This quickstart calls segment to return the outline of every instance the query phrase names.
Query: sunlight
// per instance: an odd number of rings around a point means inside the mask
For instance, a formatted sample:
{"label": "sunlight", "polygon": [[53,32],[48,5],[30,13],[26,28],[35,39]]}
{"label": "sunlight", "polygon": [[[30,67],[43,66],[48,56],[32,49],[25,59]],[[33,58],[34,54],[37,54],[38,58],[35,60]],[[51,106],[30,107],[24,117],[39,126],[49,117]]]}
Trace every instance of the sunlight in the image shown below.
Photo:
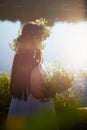
{"label": "sunlight", "polygon": [[70,30],[68,36],[69,37],[68,42],[66,48],[67,46],[67,52],[69,56],[70,62],[71,65],[77,69],[81,69],[80,68],[85,65],[87,58],[87,36],[86,38],[87,30],[87,25],[84,23],[80,23],[78,24],[71,24],[70,26]]}
{"label": "sunlight", "polygon": [[[64,67],[66,67],[73,70],[77,71],[84,68],[84,66],[86,71],[87,69],[87,33],[87,21],[85,22],[81,22],[74,24],[76,23],[59,22],[55,23],[51,28],[52,32],[50,37],[44,42],[46,42],[46,46],[44,50],[44,61],[45,65],[47,63],[51,64],[57,61]],[[6,72],[8,68],[9,72],[10,72],[9,66],[11,66],[13,57],[13,53],[14,53],[9,46],[9,42],[10,44],[12,40],[16,36],[21,25],[20,22],[13,23],[9,21],[4,21],[6,22],[0,22],[0,34],[2,38],[0,39],[0,43],[3,43],[1,44],[0,45],[0,58],[1,60],[0,65],[0,69],[2,70],[6,70]],[[5,36],[5,38],[2,37]],[[3,54],[3,59],[2,57]]]}
{"label": "sunlight", "polygon": [[72,69],[76,70],[76,71],[83,68],[87,65],[87,35],[86,37],[87,33],[87,22],[74,23],[58,22],[60,23],[56,23],[52,28],[52,34],[48,40],[49,44],[50,47],[49,48],[51,47],[51,44],[53,44],[53,48],[50,49],[51,52],[52,58],[54,58],[54,60],[58,60],[60,62],[65,66],[67,66],[71,68]]}

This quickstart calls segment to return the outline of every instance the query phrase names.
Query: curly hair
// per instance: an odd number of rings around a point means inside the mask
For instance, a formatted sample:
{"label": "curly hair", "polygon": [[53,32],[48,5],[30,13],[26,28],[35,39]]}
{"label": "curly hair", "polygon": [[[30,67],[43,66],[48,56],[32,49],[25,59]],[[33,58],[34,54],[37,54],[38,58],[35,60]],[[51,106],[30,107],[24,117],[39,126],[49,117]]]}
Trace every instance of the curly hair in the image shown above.
{"label": "curly hair", "polygon": [[[39,18],[41,19],[38,19],[33,22],[32,21],[30,22],[25,23],[22,28],[20,34],[15,40],[14,38],[12,45],[11,43],[11,47],[14,51],[18,52],[22,49],[23,49],[27,48],[25,47],[31,44],[37,44],[37,46],[43,46],[41,45],[42,41],[43,41],[47,39],[47,36],[48,38],[50,34],[50,30],[48,26],[47,25],[47,21],[43,18]],[[39,40],[41,42],[36,42]]]}

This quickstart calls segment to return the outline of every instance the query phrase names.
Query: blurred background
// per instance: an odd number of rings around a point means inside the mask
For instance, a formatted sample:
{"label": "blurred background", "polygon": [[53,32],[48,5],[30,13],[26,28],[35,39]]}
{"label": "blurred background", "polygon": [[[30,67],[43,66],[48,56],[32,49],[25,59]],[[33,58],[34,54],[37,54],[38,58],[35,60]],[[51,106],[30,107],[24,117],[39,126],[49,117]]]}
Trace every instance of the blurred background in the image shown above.
{"label": "blurred background", "polygon": [[[10,102],[11,98],[9,94],[9,87],[11,70],[13,59],[15,53],[10,47],[10,43],[12,43],[13,39],[17,37],[19,31],[23,23],[29,21],[38,19],[42,17],[46,18],[50,27],[52,33],[51,34],[49,38],[45,41],[46,45],[45,49],[43,50],[44,54],[44,61],[43,66],[47,71],[52,72],[55,68],[56,73],[54,73],[53,77],[50,77],[53,79],[50,79],[51,83],[55,84],[58,89],[58,94],[55,98],[54,101],[59,125],[61,130],[67,129],[68,130],[78,129],[79,130],[86,130],[87,128],[86,121],[87,123],[87,66],[87,12],[87,0],[32,0],[0,0],[0,129],[4,129]],[[72,88],[64,92],[63,90],[66,85],[66,88],[70,87]],[[68,72],[68,70],[72,71],[65,76],[66,72]],[[81,109],[77,110],[78,106],[79,108],[81,104]],[[73,74],[71,73],[74,73],[75,79],[73,79]],[[60,82],[58,84],[58,78],[60,78]],[[62,81],[64,84],[61,88]],[[61,69],[62,66],[65,69]],[[3,74],[3,73],[7,73],[8,74]],[[72,83],[73,80],[73,85]]]}

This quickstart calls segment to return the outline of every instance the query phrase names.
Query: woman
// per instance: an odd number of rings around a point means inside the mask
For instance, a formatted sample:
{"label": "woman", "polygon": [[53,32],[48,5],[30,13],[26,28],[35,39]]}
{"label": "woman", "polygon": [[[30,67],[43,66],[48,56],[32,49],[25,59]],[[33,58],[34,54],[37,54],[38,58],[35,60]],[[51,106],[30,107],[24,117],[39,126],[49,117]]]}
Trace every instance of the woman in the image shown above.
{"label": "woman", "polygon": [[8,120],[11,119],[13,118],[11,117],[32,117],[32,115],[36,115],[41,113],[49,111],[54,112],[54,109],[53,100],[46,95],[45,94],[43,91],[43,87],[45,86],[45,83],[43,79],[42,72],[42,67],[41,67],[43,59],[42,52],[43,47],[43,43],[42,42],[47,39],[48,36],[49,38],[50,31],[47,25],[46,26],[46,22],[43,18],[38,20],[37,20],[34,22],[29,22],[25,24],[24,25],[21,31],[21,33],[15,41],[14,39],[14,43],[13,48],[16,52],[13,63],[11,78],[10,89],[12,97],[8,115]]}

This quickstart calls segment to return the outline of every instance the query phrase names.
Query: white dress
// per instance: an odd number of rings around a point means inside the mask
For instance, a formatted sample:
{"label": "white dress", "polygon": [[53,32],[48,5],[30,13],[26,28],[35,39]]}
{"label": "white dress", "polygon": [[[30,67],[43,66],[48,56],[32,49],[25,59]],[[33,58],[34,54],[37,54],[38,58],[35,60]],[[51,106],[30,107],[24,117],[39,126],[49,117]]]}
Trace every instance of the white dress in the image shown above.
{"label": "white dress", "polygon": [[53,104],[53,99],[49,99],[49,100],[45,102],[39,101],[41,100],[36,99],[31,95],[30,94],[27,101],[15,99],[16,98],[12,98],[8,114],[8,119],[12,117],[19,116],[28,117],[26,116],[31,116],[35,114],[39,114],[37,113],[47,111],[55,112],[54,103]]}
{"label": "white dress", "polygon": [[[11,129],[16,130],[38,130],[36,129],[41,130],[56,130],[60,129],[58,127],[57,119],[53,103],[53,99],[50,99],[50,100],[46,102],[42,102],[36,99],[31,95],[29,96],[27,101],[21,100],[16,99],[12,98],[8,114],[7,123],[7,130],[13,130]],[[27,125],[27,129],[26,127]]]}
{"label": "white dress", "polygon": [[[30,119],[26,121],[23,121],[22,121],[21,125],[25,122],[25,124],[23,125],[26,126],[26,122],[30,122],[27,125],[28,129],[27,127],[27,130],[33,130],[37,129],[40,130],[38,129],[44,130],[42,129],[53,130],[57,130],[58,128],[57,123],[57,119],[55,110],[54,103],[52,98],[50,98],[46,101],[41,101],[41,100],[34,97],[36,92],[39,96],[41,95],[37,92],[39,91],[40,92],[38,86],[37,89],[34,89],[34,87],[36,87],[39,81],[39,75],[37,76],[32,75],[33,81],[33,78],[35,82],[32,82],[32,90],[31,90],[33,94],[34,95],[30,94],[28,97],[28,100],[26,101],[22,100],[24,99],[19,100],[15,98],[12,98],[11,103],[9,109],[7,120],[7,128],[9,129],[13,129],[14,126],[15,128],[16,125],[16,128],[15,129],[16,130],[16,129],[20,130],[22,130],[18,128],[20,127],[17,127],[18,124],[20,124],[20,118],[23,119]],[[13,126],[11,125],[12,120],[13,120],[13,122],[15,121],[15,123],[13,123],[12,124],[14,124]],[[34,78],[37,77],[36,80],[36,82]],[[25,129],[21,128],[24,130],[26,129],[25,127],[23,128]],[[16,118],[16,122],[15,119],[15,117]],[[33,121],[32,120],[33,117]],[[11,128],[9,127],[11,126]],[[38,91],[37,90],[38,88]],[[33,123],[33,126],[32,124]]]}
{"label": "white dress", "polygon": [[[46,125],[48,121],[48,123],[49,127],[53,127],[53,129],[52,130],[58,129],[57,128],[56,115],[54,105],[53,99],[51,98],[50,98],[46,101],[44,101],[44,102],[39,99],[35,98],[31,93],[28,97],[28,100],[26,101],[22,100],[24,99],[19,100],[15,98],[12,98],[11,103],[9,109],[7,121],[7,123],[15,117],[17,118],[18,117],[25,118],[29,118],[31,119],[33,117],[38,117],[40,114],[45,115],[46,113],[46,117],[44,118],[48,118],[47,121],[43,119]],[[35,79],[34,80],[34,82],[32,82],[32,85],[33,87],[31,91],[35,94],[37,90],[33,90],[36,85],[37,87],[39,80],[39,78],[33,79],[36,77],[33,74],[34,74],[33,72],[32,77],[31,75],[31,80]],[[39,119],[39,126],[40,124],[40,120],[42,119]],[[35,74],[37,73],[35,69],[35,72],[34,70]],[[39,90],[38,86],[37,89]],[[50,125],[49,123],[50,120]],[[38,76],[39,77],[39,73]],[[33,127],[32,129],[34,129]],[[37,129],[39,129],[38,127]],[[39,93],[38,94],[39,96]]]}

